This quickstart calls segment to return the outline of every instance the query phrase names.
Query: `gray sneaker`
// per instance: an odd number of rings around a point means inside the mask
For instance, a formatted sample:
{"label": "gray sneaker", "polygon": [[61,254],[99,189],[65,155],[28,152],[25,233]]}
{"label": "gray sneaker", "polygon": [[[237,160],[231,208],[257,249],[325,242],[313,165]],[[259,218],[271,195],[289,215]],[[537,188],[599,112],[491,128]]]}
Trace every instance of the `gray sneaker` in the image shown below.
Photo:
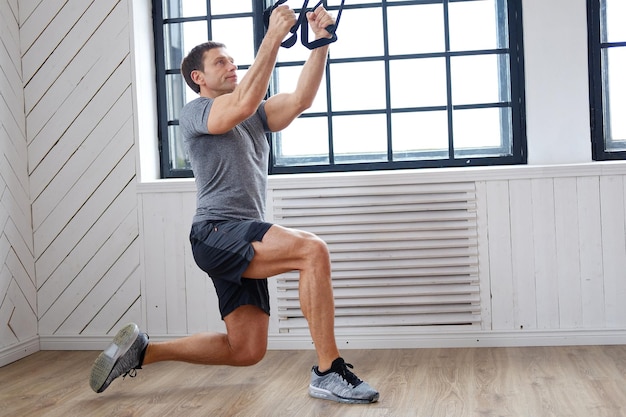
{"label": "gray sneaker", "polygon": [[148,343],[148,337],[146,333],[140,332],[138,327],[135,323],[130,323],[121,329],[114,338],[112,342],[98,357],[95,361],[91,370],[90,383],[91,388],[97,393],[103,392],[110,384],[113,380],[121,375],[124,377],[128,376],[132,377],[136,377],[136,370],[141,368]]}
{"label": "gray sneaker", "polygon": [[347,364],[342,358],[338,358],[333,363],[330,370],[320,373],[317,366],[313,367],[311,373],[311,380],[309,388],[309,395],[315,398],[326,399],[342,403],[363,404],[376,402],[380,394],[367,383],[361,380],[347,368],[353,368],[352,364]]}

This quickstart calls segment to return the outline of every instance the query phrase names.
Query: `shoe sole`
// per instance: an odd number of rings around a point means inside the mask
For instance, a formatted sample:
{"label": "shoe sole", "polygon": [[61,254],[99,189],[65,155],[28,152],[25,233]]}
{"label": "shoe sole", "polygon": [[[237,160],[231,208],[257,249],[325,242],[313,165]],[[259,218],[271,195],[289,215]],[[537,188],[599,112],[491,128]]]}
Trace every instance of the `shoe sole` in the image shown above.
{"label": "shoe sole", "polygon": [[367,404],[377,402],[379,397],[379,393],[370,399],[363,399],[345,398],[334,395],[332,392],[312,386],[309,386],[309,395],[314,398],[321,399],[329,400],[341,403],[354,404]]}
{"label": "shoe sole", "polygon": [[118,332],[109,346],[98,356],[93,365],[90,378],[90,385],[93,391],[100,393],[106,389],[105,383],[118,360],[128,351],[139,335],[139,327],[132,323],[127,325]]}

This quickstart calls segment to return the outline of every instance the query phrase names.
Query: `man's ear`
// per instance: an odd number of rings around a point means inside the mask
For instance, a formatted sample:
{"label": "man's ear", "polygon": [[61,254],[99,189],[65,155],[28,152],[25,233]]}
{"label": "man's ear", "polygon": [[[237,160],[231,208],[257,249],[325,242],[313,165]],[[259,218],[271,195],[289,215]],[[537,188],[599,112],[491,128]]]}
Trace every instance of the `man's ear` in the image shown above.
{"label": "man's ear", "polygon": [[203,73],[197,70],[193,70],[191,73],[191,79],[198,85],[202,85],[204,82],[204,78]]}

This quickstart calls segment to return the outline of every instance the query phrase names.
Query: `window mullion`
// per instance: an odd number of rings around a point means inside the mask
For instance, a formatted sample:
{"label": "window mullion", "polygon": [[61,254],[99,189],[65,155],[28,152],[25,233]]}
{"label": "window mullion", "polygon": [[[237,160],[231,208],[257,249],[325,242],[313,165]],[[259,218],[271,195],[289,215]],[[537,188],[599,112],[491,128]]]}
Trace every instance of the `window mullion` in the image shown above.
{"label": "window mullion", "polygon": [[445,0],[443,1],[445,48],[446,83],[447,107],[448,135],[448,160],[454,160],[454,141],[453,118],[452,87],[451,57],[449,17],[449,0]]}
{"label": "window mullion", "polygon": [[388,31],[388,11],[387,0],[382,0],[383,38],[384,64],[385,67],[386,105],[387,136],[387,162],[393,162],[394,154],[392,131],[391,91],[390,68],[389,46]]}
{"label": "window mullion", "polygon": [[329,165],[334,167],[335,163],[334,145],[333,122],[333,110],[332,103],[331,84],[331,80],[330,59],[328,59],[326,65],[326,85],[327,115],[328,141],[328,151]]}

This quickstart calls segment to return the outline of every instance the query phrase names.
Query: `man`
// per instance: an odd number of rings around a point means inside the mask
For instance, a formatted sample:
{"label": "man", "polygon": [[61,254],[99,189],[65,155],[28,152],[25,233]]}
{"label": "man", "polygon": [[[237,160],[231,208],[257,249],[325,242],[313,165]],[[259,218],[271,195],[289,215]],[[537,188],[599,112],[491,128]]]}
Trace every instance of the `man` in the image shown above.
{"label": "man", "polygon": [[[204,333],[166,342],[148,344],[148,338],[134,323],[124,327],[94,363],[90,383],[95,392],[102,392],[120,375],[132,375],[143,366],[155,362],[170,360],[209,365],[249,366],[258,363],[266,354],[270,308],[266,278],[294,270],[300,273],[300,307],[308,322],[319,363],[312,368],[309,394],[314,397],[349,403],[370,403],[378,400],[379,393],[353,374],[339,354],[334,335],[334,308],[330,260],[326,244],[313,234],[264,222],[269,145],[264,132],[282,130],[312,104],[323,76],[329,45],[313,50],[303,68],[295,92],[278,94],[264,100],[281,42],[297,21],[295,13],[286,6],[278,6],[271,14],[267,32],[254,62],[239,84],[234,61],[222,43],[210,42],[195,47],[182,62],[181,69],[187,84],[201,96],[186,105],[180,114],[180,126],[189,155],[197,186],[197,209],[191,230],[190,239],[196,263],[212,278],[218,295],[220,312],[227,328],[227,334]],[[307,14],[308,23],[317,38],[331,37],[325,29],[335,21],[322,6]]]}

